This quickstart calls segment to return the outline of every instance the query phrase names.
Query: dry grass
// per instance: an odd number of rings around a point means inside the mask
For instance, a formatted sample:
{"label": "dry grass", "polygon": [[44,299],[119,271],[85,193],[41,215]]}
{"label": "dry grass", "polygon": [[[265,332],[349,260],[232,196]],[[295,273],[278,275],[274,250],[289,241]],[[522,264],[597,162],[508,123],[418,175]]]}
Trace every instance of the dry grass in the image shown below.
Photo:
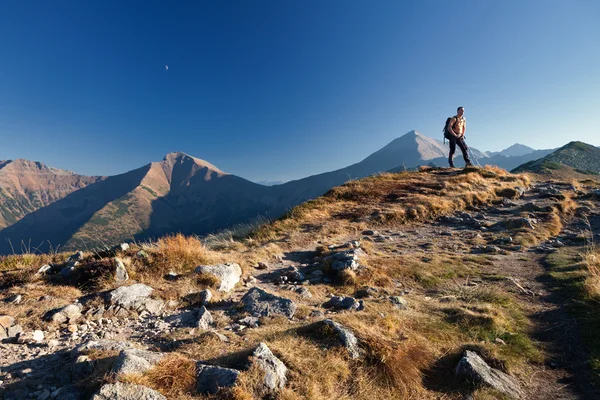
{"label": "dry grass", "polygon": [[584,287],[587,295],[593,299],[600,299],[600,250],[596,248],[587,251],[583,256],[585,265],[587,270],[587,276],[584,283]]}

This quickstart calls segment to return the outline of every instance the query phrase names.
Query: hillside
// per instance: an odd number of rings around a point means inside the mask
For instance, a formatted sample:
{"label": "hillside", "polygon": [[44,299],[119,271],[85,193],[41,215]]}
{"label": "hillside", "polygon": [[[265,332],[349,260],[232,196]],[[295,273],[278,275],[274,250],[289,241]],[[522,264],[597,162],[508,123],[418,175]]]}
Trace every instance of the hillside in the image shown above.
{"label": "hillside", "polygon": [[[560,399],[598,398],[588,379],[596,371],[580,362],[594,353],[584,352],[571,318],[562,307],[566,304],[543,264],[567,248],[575,252],[582,243],[579,225],[587,214],[595,235],[600,231],[600,209],[594,199],[596,189],[582,185],[574,192],[571,183],[529,182],[528,178],[492,168],[457,170],[426,169],[416,172],[380,175],[350,182],[293,209],[284,217],[260,228],[250,238],[202,243],[195,237],[167,236],[155,242],[121,247],[110,254],[91,253],[11,256],[0,258],[0,334],[7,336],[0,348],[0,367],[3,374],[0,393],[4,398],[35,397],[57,390],[57,398],[99,399],[129,398],[239,400],[262,399],[465,399],[515,399],[546,400],[560,393]],[[208,180],[218,179],[220,171],[176,155],[158,165],[184,186],[189,177],[175,173],[177,163],[194,163]],[[157,167],[155,181],[164,182]],[[42,264],[50,266],[36,274]]]}
{"label": "hillside", "polygon": [[41,163],[22,159],[0,161],[0,230],[18,221],[25,215],[48,205],[62,198],[75,191],[105,178],[84,176],[60,169],[49,167]]}
{"label": "hillside", "polygon": [[514,172],[532,172],[540,174],[551,174],[555,171],[565,171],[565,166],[567,171],[571,170],[581,174],[600,174],[600,149],[586,143],[573,141],[540,159],[528,162],[514,169]]}

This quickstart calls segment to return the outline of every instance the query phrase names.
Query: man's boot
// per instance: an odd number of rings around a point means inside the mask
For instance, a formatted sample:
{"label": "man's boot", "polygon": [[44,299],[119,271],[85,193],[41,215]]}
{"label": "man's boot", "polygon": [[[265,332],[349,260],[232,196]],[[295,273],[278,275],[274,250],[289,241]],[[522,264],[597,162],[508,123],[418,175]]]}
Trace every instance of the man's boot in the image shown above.
{"label": "man's boot", "polygon": [[455,168],[453,161],[452,157],[451,159],[450,157],[448,160],[450,168]]}

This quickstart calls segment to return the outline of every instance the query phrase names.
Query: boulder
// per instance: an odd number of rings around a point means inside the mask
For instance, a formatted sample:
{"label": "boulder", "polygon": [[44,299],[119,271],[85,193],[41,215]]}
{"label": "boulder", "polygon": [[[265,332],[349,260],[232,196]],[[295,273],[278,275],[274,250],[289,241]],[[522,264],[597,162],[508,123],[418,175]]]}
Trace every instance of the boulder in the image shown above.
{"label": "boulder", "polygon": [[54,310],[50,312],[50,319],[54,322],[59,323],[67,323],[67,322],[71,323],[77,321],[81,316],[81,304],[71,304],[64,307]]}
{"label": "boulder", "polygon": [[104,339],[100,340],[93,340],[85,342],[79,345],[72,350],[71,349],[70,358],[77,358],[79,355],[87,353],[94,350],[105,351],[120,351],[131,348],[131,343],[124,341],[119,341],[107,340]]}
{"label": "boulder", "polygon": [[156,391],[145,386],[118,382],[113,384],[104,384],[101,388],[90,400],[166,400],[166,397]]}
{"label": "boulder", "polygon": [[358,269],[360,267],[359,262],[359,257],[365,254],[360,248],[352,249],[330,255],[327,259],[331,260],[331,267],[334,271],[338,272],[347,269],[349,269],[353,271]]}
{"label": "boulder", "polygon": [[498,391],[516,399],[522,398],[524,393],[520,385],[516,379],[496,369],[492,368],[475,352],[467,350],[458,364],[455,371],[456,377],[463,377],[489,386]]}
{"label": "boulder", "polygon": [[244,310],[256,317],[267,317],[275,315],[283,315],[289,318],[292,318],[296,310],[297,306],[292,300],[274,295],[256,287],[251,289],[242,297],[241,302]]}
{"label": "boulder", "polygon": [[352,297],[347,297],[333,296],[326,302],[323,305],[324,308],[330,308],[335,310],[339,309],[348,310],[353,310],[358,311],[364,309],[364,305],[363,300],[357,300]]}
{"label": "boulder", "polygon": [[164,305],[163,301],[149,298],[154,289],[144,284],[134,284],[129,286],[122,286],[112,291],[108,295],[108,301],[113,305],[127,310],[142,311],[147,311],[151,314],[158,314],[163,309]]}
{"label": "boulder", "polygon": [[238,321],[239,324],[244,325],[250,328],[255,328],[259,326],[259,319],[255,317],[247,316]]}
{"label": "boulder", "polygon": [[195,269],[195,273],[211,275],[219,279],[219,283],[217,290],[224,292],[230,292],[240,280],[242,273],[242,271],[239,265],[235,263],[227,263],[225,264],[221,264],[209,266],[199,266]]}
{"label": "boulder", "polygon": [[214,322],[213,318],[208,310],[203,306],[199,308],[168,317],[164,320],[174,326],[179,327],[196,327],[201,329],[208,330]]}
{"label": "boulder", "polygon": [[205,305],[209,303],[211,300],[213,296],[212,292],[208,289],[205,289],[198,293],[198,298],[199,302],[201,305]]}
{"label": "boulder", "polygon": [[362,353],[358,345],[358,340],[352,331],[340,324],[330,319],[323,320],[323,325],[328,329],[332,331],[340,342],[347,350],[351,358],[355,359],[360,357]]}
{"label": "boulder", "polygon": [[8,315],[0,315],[0,327],[6,329],[14,325],[15,321],[16,320],[12,317]]}
{"label": "boulder", "polygon": [[139,374],[143,373],[150,369],[164,357],[164,353],[158,353],[145,350],[135,349],[123,349],[120,353],[112,368],[112,372],[116,374],[131,374],[129,373]]}
{"label": "boulder", "polygon": [[253,364],[255,365],[265,373],[263,383],[268,390],[274,391],[283,388],[287,381],[287,368],[270,350],[265,343],[260,343],[253,353]]}
{"label": "boulder", "polygon": [[506,188],[496,189],[496,195],[500,197],[508,198],[513,199],[523,196],[525,189],[521,187],[517,187],[513,188],[508,187]]}
{"label": "boulder", "polygon": [[408,309],[408,305],[407,300],[400,296],[392,296],[388,298],[390,301],[396,308],[404,310]]}
{"label": "boulder", "polygon": [[233,387],[237,381],[240,371],[233,369],[197,363],[197,372],[196,389],[199,394],[216,394],[220,388]]}
{"label": "boulder", "polygon": [[116,282],[123,282],[128,280],[129,276],[124,264],[122,260],[116,257],[113,260],[113,261],[115,268],[115,272],[114,277]]}

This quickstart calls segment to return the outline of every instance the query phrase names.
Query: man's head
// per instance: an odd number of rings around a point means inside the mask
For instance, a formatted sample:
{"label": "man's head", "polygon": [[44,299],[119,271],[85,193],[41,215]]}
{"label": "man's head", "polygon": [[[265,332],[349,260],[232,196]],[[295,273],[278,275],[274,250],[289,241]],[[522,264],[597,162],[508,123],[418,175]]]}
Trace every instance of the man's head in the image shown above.
{"label": "man's head", "polygon": [[460,106],[462,107],[458,107],[457,110],[457,114],[458,116],[462,116],[464,113],[464,107]]}

